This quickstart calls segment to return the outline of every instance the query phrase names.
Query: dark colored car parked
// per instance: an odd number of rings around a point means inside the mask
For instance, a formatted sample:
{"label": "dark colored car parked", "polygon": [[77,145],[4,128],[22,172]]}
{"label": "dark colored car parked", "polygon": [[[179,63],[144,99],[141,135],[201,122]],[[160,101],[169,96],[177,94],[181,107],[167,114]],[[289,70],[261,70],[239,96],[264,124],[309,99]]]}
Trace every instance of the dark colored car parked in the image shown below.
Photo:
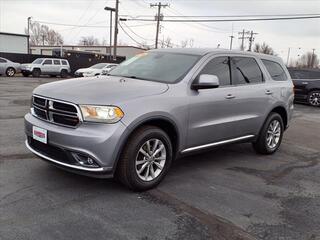
{"label": "dark colored car parked", "polygon": [[318,69],[289,69],[290,74],[293,80],[294,85],[295,89],[295,101],[298,102],[302,102],[310,104],[311,106],[315,106],[319,107],[320,105],[320,70]]}

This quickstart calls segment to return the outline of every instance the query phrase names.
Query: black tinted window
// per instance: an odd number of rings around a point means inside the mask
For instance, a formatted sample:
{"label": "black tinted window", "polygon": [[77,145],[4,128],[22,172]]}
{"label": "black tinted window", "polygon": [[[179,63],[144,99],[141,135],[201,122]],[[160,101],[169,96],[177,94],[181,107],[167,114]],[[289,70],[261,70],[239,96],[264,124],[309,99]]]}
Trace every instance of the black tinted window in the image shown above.
{"label": "black tinted window", "polygon": [[0,58],[0,63],[5,63],[8,62],[4,59]]}
{"label": "black tinted window", "polygon": [[63,60],[61,60],[62,64],[63,65],[67,65],[67,61]]}
{"label": "black tinted window", "polygon": [[255,59],[254,58],[246,57],[232,57],[233,69],[233,77],[232,75],[233,84],[246,84],[259,83],[263,82],[263,75]]}
{"label": "black tinted window", "polygon": [[54,60],[54,65],[60,65],[60,60]]}
{"label": "black tinted window", "polygon": [[217,76],[219,80],[220,86],[230,85],[230,77],[229,58],[227,57],[218,57],[213,59],[202,69],[202,70],[199,75],[204,74],[216,75]]}
{"label": "black tinted window", "polygon": [[272,61],[266,60],[262,60],[262,61],[267,69],[269,73],[273,80],[279,81],[283,81],[287,80],[287,77],[285,72],[281,66],[277,63]]}
{"label": "black tinted window", "polygon": [[44,65],[51,65],[52,64],[52,60],[45,60],[43,64]]}

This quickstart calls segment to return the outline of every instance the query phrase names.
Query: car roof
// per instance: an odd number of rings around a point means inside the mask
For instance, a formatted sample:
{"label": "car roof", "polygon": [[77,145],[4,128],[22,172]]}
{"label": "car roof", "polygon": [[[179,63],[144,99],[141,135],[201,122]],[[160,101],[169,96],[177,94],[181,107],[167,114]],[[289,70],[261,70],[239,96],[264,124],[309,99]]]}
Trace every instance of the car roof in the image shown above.
{"label": "car roof", "polygon": [[158,49],[150,50],[150,52],[167,52],[185,54],[196,55],[203,56],[209,54],[237,54],[247,56],[255,56],[259,58],[274,60],[278,61],[282,61],[281,58],[277,57],[277,56],[259,53],[246,51],[232,50],[216,48],[166,48],[164,49]]}

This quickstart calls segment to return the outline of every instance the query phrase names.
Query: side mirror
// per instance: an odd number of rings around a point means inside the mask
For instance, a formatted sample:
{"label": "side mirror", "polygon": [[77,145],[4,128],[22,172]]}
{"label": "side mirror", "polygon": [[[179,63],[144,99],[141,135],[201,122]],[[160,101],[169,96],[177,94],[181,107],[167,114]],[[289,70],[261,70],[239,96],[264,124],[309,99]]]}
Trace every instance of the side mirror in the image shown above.
{"label": "side mirror", "polygon": [[218,88],[219,86],[219,80],[217,76],[215,75],[203,74],[201,75],[200,75],[198,80],[197,82],[192,84],[191,88],[194,90],[205,89]]}

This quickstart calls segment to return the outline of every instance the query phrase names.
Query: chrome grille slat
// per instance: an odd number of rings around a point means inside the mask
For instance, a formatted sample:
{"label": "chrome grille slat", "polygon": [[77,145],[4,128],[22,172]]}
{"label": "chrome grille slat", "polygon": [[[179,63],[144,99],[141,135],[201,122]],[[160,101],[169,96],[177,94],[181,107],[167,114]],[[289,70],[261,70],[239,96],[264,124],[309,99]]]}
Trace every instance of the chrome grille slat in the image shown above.
{"label": "chrome grille slat", "polygon": [[[32,101],[32,106],[31,113],[38,118],[58,125],[75,128],[79,125],[82,120],[80,111],[78,107],[74,104],[58,100],[47,98],[40,96],[33,96]],[[59,106],[60,109],[55,108],[54,106]],[[39,102],[46,104],[44,105],[40,105]],[[70,109],[72,111],[66,111],[66,109]]]}

